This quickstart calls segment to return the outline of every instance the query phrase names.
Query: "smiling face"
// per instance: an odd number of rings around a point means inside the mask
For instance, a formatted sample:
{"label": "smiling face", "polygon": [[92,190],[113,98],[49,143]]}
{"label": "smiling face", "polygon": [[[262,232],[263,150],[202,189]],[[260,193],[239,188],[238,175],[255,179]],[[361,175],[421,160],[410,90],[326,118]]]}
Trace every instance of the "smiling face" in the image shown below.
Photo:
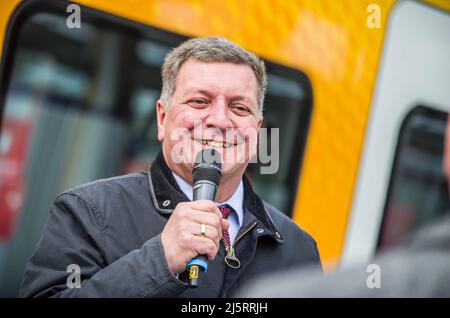
{"label": "smiling face", "polygon": [[[258,132],[263,119],[258,110],[257,82],[253,71],[248,65],[219,62],[205,62],[189,59],[181,66],[176,79],[175,89],[170,99],[170,105],[165,105],[161,99],[157,103],[158,139],[163,142],[163,155],[170,169],[190,183],[195,155],[204,148],[213,148],[218,150],[222,158],[222,182],[231,177],[240,180],[250,159],[256,152],[256,142],[254,134]],[[179,148],[183,148],[179,159],[174,153],[180,153]],[[180,138],[181,133],[185,138]]]}

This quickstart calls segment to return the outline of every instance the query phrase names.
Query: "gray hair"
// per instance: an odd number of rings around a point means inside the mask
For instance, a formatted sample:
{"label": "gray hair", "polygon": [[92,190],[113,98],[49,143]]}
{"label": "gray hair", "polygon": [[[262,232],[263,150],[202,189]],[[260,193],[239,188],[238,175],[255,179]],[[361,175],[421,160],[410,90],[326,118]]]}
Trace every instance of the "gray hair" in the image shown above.
{"label": "gray hair", "polygon": [[184,62],[191,58],[203,62],[227,62],[237,64],[243,64],[251,67],[256,77],[258,88],[258,105],[259,113],[262,114],[265,93],[267,88],[267,77],[264,63],[259,57],[227,39],[220,37],[202,37],[190,39],[186,41],[179,46],[175,48],[166,56],[162,69],[162,86],[161,99],[167,106],[175,89],[175,83],[178,72]]}

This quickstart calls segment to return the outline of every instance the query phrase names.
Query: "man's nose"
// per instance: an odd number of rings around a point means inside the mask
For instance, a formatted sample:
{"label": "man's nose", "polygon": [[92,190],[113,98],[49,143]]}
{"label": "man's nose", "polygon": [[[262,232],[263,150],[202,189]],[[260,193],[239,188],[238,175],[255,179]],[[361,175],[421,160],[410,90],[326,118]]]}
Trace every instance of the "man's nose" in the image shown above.
{"label": "man's nose", "polygon": [[228,106],[225,102],[221,101],[216,103],[211,107],[209,112],[204,121],[206,125],[206,128],[215,128],[223,130],[232,127],[232,123],[229,117]]}

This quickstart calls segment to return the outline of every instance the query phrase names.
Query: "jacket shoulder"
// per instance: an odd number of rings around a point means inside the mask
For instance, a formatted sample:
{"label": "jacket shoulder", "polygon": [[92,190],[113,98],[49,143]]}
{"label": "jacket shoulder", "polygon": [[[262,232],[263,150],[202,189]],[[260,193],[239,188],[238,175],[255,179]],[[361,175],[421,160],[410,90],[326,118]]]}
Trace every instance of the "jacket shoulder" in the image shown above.
{"label": "jacket shoulder", "polygon": [[284,213],[279,210],[267,202],[263,201],[266,210],[275,226],[285,235],[293,236],[291,235],[299,236],[310,243],[316,245],[316,241],[309,233],[304,230],[294,222]]}
{"label": "jacket shoulder", "polygon": [[275,226],[281,233],[284,238],[284,244],[287,249],[292,251],[297,249],[302,251],[301,255],[302,255],[308,259],[308,263],[312,266],[321,269],[321,263],[320,256],[315,239],[308,233],[294,222],[286,215],[271,205],[266,202],[264,202],[265,209]]}
{"label": "jacket shoulder", "polygon": [[96,193],[106,191],[110,191],[116,189],[121,189],[136,186],[144,186],[148,188],[147,183],[147,174],[143,172],[138,172],[124,175],[100,179],[96,180],[73,187],[68,189],[61,194],[67,194],[82,195],[88,193]]}
{"label": "jacket shoulder", "polygon": [[[98,223],[105,225],[106,220],[119,214],[138,209],[145,209],[148,201],[148,194],[149,188],[146,173],[133,173],[104,179],[100,179],[71,188],[65,191],[58,196],[55,201],[56,205],[66,204],[73,205],[73,213],[82,214],[83,206],[88,207],[90,211],[96,218]],[[77,202],[84,202],[82,207]]]}

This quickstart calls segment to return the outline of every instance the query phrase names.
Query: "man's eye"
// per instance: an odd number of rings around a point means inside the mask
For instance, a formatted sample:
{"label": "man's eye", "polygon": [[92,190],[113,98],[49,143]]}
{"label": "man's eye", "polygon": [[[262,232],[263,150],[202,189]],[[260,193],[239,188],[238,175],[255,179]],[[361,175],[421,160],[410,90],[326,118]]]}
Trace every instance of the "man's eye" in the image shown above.
{"label": "man's eye", "polygon": [[208,102],[206,100],[202,99],[195,99],[191,100],[191,103],[199,105],[206,105]]}
{"label": "man's eye", "polygon": [[250,114],[250,110],[246,107],[244,106],[236,105],[231,107],[234,112],[240,115],[243,115]]}
{"label": "man's eye", "polygon": [[208,100],[201,98],[195,98],[190,100],[186,103],[192,107],[197,108],[204,108],[208,106],[209,102]]}

